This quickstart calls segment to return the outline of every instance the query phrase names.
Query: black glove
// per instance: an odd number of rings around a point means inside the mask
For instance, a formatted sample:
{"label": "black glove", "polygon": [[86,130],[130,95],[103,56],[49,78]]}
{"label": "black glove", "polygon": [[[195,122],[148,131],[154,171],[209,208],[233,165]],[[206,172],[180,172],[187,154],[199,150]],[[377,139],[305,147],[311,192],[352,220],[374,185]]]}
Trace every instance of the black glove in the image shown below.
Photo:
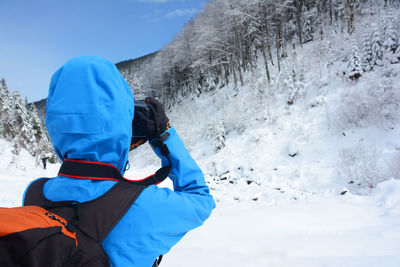
{"label": "black glove", "polygon": [[144,100],[148,105],[150,112],[145,112],[141,109],[136,109],[135,107],[135,112],[132,129],[133,133],[130,150],[131,150],[146,142],[148,140],[152,140],[160,135],[164,132],[169,129],[170,125],[169,120],[166,115],[163,107],[161,103],[156,100],[149,97]]}
{"label": "black glove", "polygon": [[154,123],[148,129],[147,131],[146,129],[148,139],[151,140],[159,136],[163,133],[170,128],[170,123],[168,117],[166,116],[164,108],[161,103],[154,99],[150,97],[148,97],[144,100],[151,106],[153,113],[154,117],[152,122]]}

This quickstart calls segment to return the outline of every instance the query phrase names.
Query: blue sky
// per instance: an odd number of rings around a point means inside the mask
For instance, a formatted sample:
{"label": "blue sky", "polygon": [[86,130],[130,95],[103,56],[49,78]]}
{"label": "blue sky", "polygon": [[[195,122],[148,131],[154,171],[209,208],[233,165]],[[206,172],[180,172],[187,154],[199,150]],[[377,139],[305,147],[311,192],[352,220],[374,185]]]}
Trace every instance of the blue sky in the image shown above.
{"label": "blue sky", "polygon": [[31,101],[36,101],[47,96],[48,87],[51,75],[64,63],[73,57],[85,55],[95,55],[107,58],[115,63],[120,61],[139,57],[160,49],[174,37],[188,20],[194,16],[203,6],[206,0],[0,0],[0,78],[4,76],[11,91],[18,90]]}

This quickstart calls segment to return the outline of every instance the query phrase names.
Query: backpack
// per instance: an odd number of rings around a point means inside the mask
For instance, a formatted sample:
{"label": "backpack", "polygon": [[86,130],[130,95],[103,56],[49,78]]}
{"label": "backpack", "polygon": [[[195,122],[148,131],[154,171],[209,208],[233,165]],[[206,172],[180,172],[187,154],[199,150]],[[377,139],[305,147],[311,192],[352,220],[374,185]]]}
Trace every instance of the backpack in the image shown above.
{"label": "backpack", "polygon": [[[171,167],[163,167],[153,175],[139,181],[127,181],[114,166],[102,163],[65,159],[58,175],[79,179],[112,180],[118,181],[113,187],[104,194],[94,200],[80,203],[76,201],[60,201],[54,202],[47,199],[43,193],[43,186],[50,178],[44,178],[34,181],[27,189],[23,207],[7,208],[0,208],[0,267],[14,267],[18,266],[29,267],[110,267],[108,257],[101,244],[129,209],[146,186],[160,182],[168,176]],[[153,267],[160,263],[162,256],[154,262]]]}

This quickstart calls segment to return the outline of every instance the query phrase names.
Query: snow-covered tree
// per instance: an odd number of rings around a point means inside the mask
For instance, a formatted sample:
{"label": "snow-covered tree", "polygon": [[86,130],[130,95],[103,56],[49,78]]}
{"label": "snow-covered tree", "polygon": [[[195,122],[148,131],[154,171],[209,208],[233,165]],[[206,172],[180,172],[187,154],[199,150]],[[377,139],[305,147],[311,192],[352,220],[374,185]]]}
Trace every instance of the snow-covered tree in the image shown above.
{"label": "snow-covered tree", "polygon": [[398,44],[398,34],[393,25],[393,18],[389,15],[386,19],[383,31],[383,47],[386,54],[394,53],[399,45]]}
{"label": "snow-covered tree", "polygon": [[28,150],[29,152],[33,150],[32,146],[35,140],[34,133],[32,127],[30,123],[30,117],[28,113],[28,110],[19,92],[15,91],[12,96],[13,105],[14,105],[13,115],[12,122],[16,135],[13,140],[20,146]]}
{"label": "snow-covered tree", "polygon": [[313,26],[314,12],[312,11],[307,11],[305,5],[302,13],[303,15],[303,23],[302,27],[303,31],[302,35],[303,39],[303,43],[306,43],[313,40],[314,36],[314,30]]}
{"label": "snow-covered tree", "polygon": [[361,77],[362,70],[361,65],[359,51],[357,43],[354,41],[352,44],[352,53],[348,66],[347,71],[348,69],[348,78],[352,80],[356,80],[360,77]]}
{"label": "snow-covered tree", "polygon": [[299,84],[297,76],[295,70],[292,68],[286,70],[285,77],[283,84],[284,84],[284,89],[287,95],[287,105],[291,105],[298,99],[299,95]]}
{"label": "snow-covered tree", "polygon": [[4,78],[0,81],[0,137],[2,137],[8,140],[11,140],[15,135],[11,122],[12,114],[12,108],[10,94],[8,90],[6,82]]}
{"label": "snow-covered tree", "polygon": [[215,129],[215,152],[219,152],[221,150],[225,147],[226,133],[224,122],[221,120],[217,122]]}
{"label": "snow-covered tree", "polygon": [[373,66],[377,65],[381,65],[381,61],[383,57],[382,47],[382,43],[381,36],[378,29],[377,24],[373,25],[372,40],[371,48],[372,52],[372,64]]}
{"label": "snow-covered tree", "polygon": [[372,70],[373,68],[373,57],[371,39],[371,35],[365,32],[363,40],[362,53],[362,68],[364,72],[368,72]]}
{"label": "snow-covered tree", "polygon": [[41,159],[45,157],[52,158],[53,156],[52,150],[48,136],[39,117],[37,110],[35,105],[31,105],[29,111],[30,116],[29,123],[32,128],[32,132],[34,136],[34,139],[30,145],[30,151],[32,155],[36,157],[37,163],[39,164]]}
{"label": "snow-covered tree", "polygon": [[[282,59],[290,54],[291,47],[314,40],[318,34],[322,37],[330,32],[336,32],[339,27],[343,34],[346,30],[348,34],[358,33],[354,27],[359,25],[357,16],[362,15],[372,7],[375,11],[384,6],[376,1],[362,0],[329,0],[319,1],[281,0],[277,1],[267,0],[209,0],[204,6],[203,10],[196,15],[166,47],[159,51],[145,73],[146,77],[143,81],[144,91],[153,93],[158,96],[169,106],[176,102],[180,96],[185,97],[191,94],[199,95],[205,92],[221,88],[232,81],[234,85],[233,90],[244,83],[244,72],[254,71],[258,58],[262,57],[268,82],[272,82],[272,78],[276,67],[279,73],[284,63]],[[382,58],[381,48],[383,43],[379,31],[372,38],[372,66],[379,65]],[[358,61],[359,64],[364,63],[366,72],[370,68],[365,63],[369,62],[371,54],[367,52],[367,62]]]}

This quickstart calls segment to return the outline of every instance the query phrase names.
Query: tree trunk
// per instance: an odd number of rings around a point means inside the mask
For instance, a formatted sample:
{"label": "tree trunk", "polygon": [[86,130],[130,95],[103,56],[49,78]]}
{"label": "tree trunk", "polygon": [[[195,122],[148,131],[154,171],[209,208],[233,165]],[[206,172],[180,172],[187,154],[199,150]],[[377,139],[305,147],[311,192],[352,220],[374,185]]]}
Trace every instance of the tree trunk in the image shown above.
{"label": "tree trunk", "polygon": [[265,30],[266,38],[266,43],[270,60],[272,65],[274,66],[274,64],[271,51],[270,38],[269,29],[268,20],[268,16],[267,11],[265,7],[263,7],[263,17],[264,17],[263,21]]}
{"label": "tree trunk", "polygon": [[[243,81],[241,65],[240,61],[241,59],[241,53],[239,45],[239,40],[240,42],[237,26],[236,21],[234,16],[232,16],[232,22],[234,34],[235,52],[237,61],[236,64],[235,64],[239,73],[239,77],[241,84],[242,85],[243,85]],[[233,12],[233,10],[232,3],[230,3],[230,7]]]}
{"label": "tree trunk", "polygon": [[302,36],[302,30],[301,19],[302,9],[302,5],[300,1],[301,0],[297,0],[296,2],[295,0],[296,10],[296,20],[298,36],[300,44],[301,47],[303,43]]}
{"label": "tree trunk", "polygon": [[[237,78],[235,69],[236,65],[235,67],[236,64],[234,60],[234,58],[232,54],[232,53],[230,54],[232,67],[232,72],[234,79],[234,84],[236,89],[237,85]],[[240,70],[240,67],[239,68]]]}
{"label": "tree trunk", "polygon": [[349,14],[348,29],[348,34],[351,35],[353,33],[354,29],[354,0],[347,0],[347,2],[349,10]]}
{"label": "tree trunk", "polygon": [[243,81],[241,65],[240,62],[241,54],[239,46],[239,40],[238,31],[236,27],[234,26],[235,43],[236,55],[237,63],[235,64],[237,67],[239,73],[239,77],[241,84],[242,85],[243,85]]}
{"label": "tree trunk", "polygon": [[323,5],[322,1],[321,1],[317,3],[318,21],[319,25],[317,26],[319,26],[319,30],[320,40],[323,40],[324,35],[323,30],[323,19],[324,15],[323,17],[322,5]]}
{"label": "tree trunk", "polygon": [[226,85],[230,84],[229,83],[229,68],[228,64],[223,64],[224,73]]}
{"label": "tree trunk", "polygon": [[274,8],[276,23],[275,21],[276,25],[275,39],[276,45],[276,54],[278,65],[278,71],[280,71],[281,70],[280,65],[280,48],[281,30],[281,20],[280,15],[277,14],[276,10],[276,6],[274,6]]}
{"label": "tree trunk", "polygon": [[[262,51],[265,67],[267,77],[268,81],[268,85],[270,82],[270,76],[267,59],[266,52],[264,31],[263,27],[263,23],[260,23],[261,27],[261,39]],[[260,18],[261,22],[265,20],[263,16],[263,13],[261,9],[261,4],[259,1],[259,8]]]}

